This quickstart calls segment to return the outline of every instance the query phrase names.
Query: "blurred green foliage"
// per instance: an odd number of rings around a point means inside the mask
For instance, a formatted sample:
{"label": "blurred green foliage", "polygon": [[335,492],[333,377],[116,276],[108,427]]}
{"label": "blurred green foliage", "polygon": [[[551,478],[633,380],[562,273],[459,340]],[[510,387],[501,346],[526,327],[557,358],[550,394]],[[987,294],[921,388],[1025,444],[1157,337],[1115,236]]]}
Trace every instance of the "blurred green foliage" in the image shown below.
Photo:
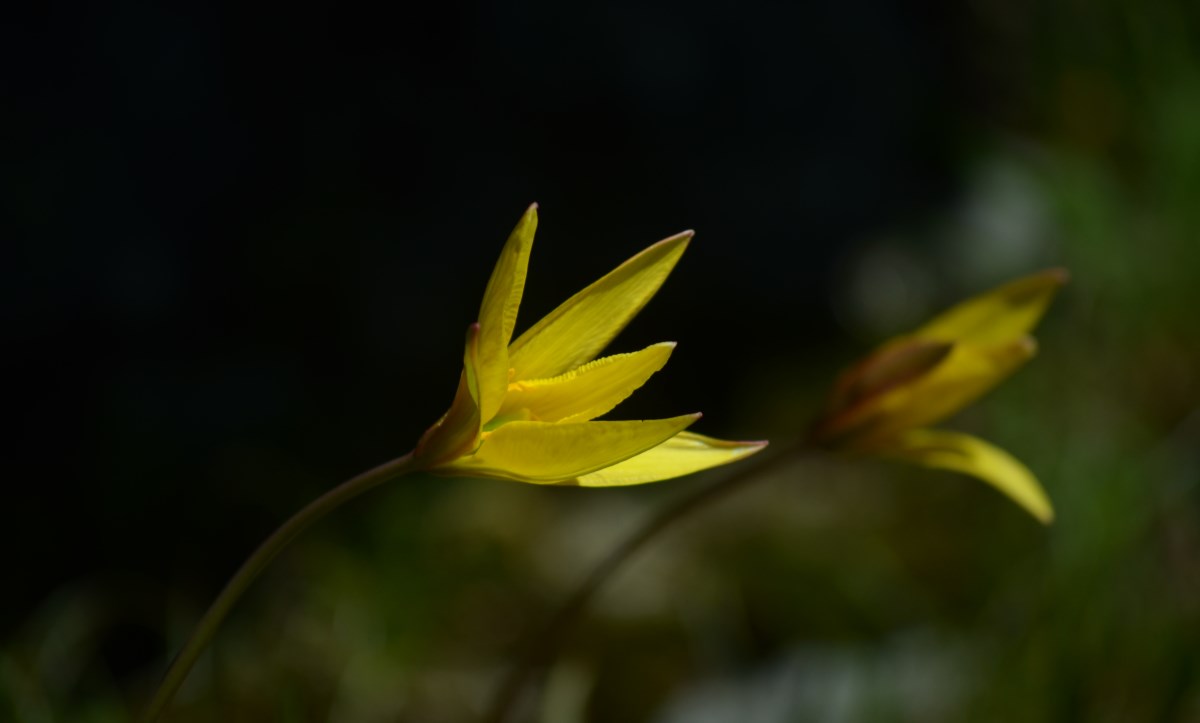
{"label": "blurred green foliage", "polygon": [[[800,434],[835,370],[888,331],[1014,274],[1053,263],[1070,268],[1074,278],[1039,331],[1040,358],[951,425],[983,433],[1030,464],[1047,487],[1060,517],[1046,530],[991,490],[963,478],[862,461],[808,460],[680,526],[622,573],[570,638],[526,719],[552,721],[1200,721],[1200,333],[1200,40],[1195,9],[1177,3],[1112,3],[978,4],[998,73],[1020,90],[1015,112],[965,137],[960,161],[974,180],[958,206],[865,251],[848,269],[844,297],[830,302],[846,311],[847,343],[798,358],[751,360],[733,371],[742,403],[729,429],[751,429],[777,440]],[[691,478],[662,486],[612,491],[557,490],[481,481],[412,480],[389,486],[347,507],[287,552],[247,597],[180,694],[171,721],[452,721],[476,718],[518,647],[597,559],[652,510],[705,482]],[[0,719],[30,723],[128,721],[161,672],[146,668],[137,680],[115,680],[97,663],[105,639],[136,629],[146,585],[139,580],[88,580],[64,588],[21,625],[0,651]],[[175,590],[167,637],[176,648],[213,590]],[[873,318],[880,296],[897,301],[893,319]]]}

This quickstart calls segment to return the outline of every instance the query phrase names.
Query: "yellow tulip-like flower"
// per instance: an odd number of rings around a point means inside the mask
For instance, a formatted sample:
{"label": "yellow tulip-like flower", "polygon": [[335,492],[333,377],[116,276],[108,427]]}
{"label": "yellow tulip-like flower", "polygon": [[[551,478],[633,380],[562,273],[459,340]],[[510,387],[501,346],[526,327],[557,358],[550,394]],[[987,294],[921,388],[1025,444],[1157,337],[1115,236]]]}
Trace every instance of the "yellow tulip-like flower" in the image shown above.
{"label": "yellow tulip-like flower", "polygon": [[681,256],[692,235],[687,231],[652,245],[562,304],[511,343],[537,221],[536,203],[528,209],[508,239],[486,288],[478,321],[469,327],[460,386],[449,411],[423,435],[415,450],[351,478],[317,498],[286,521],[248,557],[204,615],[168,669],[145,710],[143,721],[153,723],[162,713],[240,596],[283,548],[312,523],[350,499],[382,483],[416,472],[500,478],[540,484],[571,484],[596,487],[638,484],[668,479],[739,460],[761,450],[767,442],[727,442],[684,431],[700,414],[645,421],[593,421],[619,404],[664,365],[676,345],[664,342],[633,353],[594,358],[654,295]]}
{"label": "yellow tulip-like flower", "polygon": [[1067,281],[1066,271],[1054,269],[1027,276],[958,304],[915,331],[885,343],[859,363],[842,373],[836,382],[826,412],[815,428],[814,439],[825,446],[886,457],[974,476],[998,488],[1044,524],[1053,520],[1053,508],[1035,476],[1010,454],[982,440],[961,433],[923,428],[952,414],[986,393],[1036,354],[1036,342],[1028,335],[1045,311],[1059,287]]}
{"label": "yellow tulip-like flower", "polygon": [[508,239],[487,285],[477,322],[468,328],[463,371],[452,407],[422,438],[414,453],[417,467],[440,474],[500,478],[540,484],[571,484],[596,487],[639,484],[672,478],[735,461],[763,449],[765,442],[727,442],[684,431],[700,414],[646,421],[593,421],[623,401],[665,364],[676,344],[660,343],[635,352],[595,358],[657,291],[688,245],[692,232],[684,232],[650,246],[562,304],[511,343],[537,221],[537,204],[528,209]]}

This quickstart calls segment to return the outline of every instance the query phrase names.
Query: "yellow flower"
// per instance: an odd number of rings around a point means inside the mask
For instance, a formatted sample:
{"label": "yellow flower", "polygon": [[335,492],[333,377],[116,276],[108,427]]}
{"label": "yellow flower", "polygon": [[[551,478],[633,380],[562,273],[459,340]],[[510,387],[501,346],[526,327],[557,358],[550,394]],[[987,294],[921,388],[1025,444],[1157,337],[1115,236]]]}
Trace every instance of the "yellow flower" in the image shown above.
{"label": "yellow flower", "polygon": [[1008,453],[979,439],[961,433],[923,428],[947,417],[977,399],[1014,372],[1036,353],[1036,343],[1028,334],[1043,315],[1058,288],[1068,280],[1065,270],[1053,269],[1024,277],[957,305],[910,334],[889,341],[853,367],[842,373],[836,382],[826,412],[815,428],[814,439],[823,445],[855,452],[867,453],[974,476],[998,488],[1043,523],[1053,520],[1052,506],[1033,473]]}
{"label": "yellow flower", "polygon": [[766,442],[727,442],[683,431],[701,417],[700,413],[647,421],[594,421],[624,400],[665,364],[676,344],[662,342],[636,352],[594,358],[655,294],[684,251],[693,233],[685,232],[653,244],[565,302],[510,343],[525,282],[529,256],[537,224],[537,204],[528,209],[508,239],[487,285],[477,322],[468,329],[462,377],[450,410],[423,436],[414,454],[416,465],[436,473],[515,480],[529,483],[607,486],[639,484],[676,477],[741,459],[762,449]]}

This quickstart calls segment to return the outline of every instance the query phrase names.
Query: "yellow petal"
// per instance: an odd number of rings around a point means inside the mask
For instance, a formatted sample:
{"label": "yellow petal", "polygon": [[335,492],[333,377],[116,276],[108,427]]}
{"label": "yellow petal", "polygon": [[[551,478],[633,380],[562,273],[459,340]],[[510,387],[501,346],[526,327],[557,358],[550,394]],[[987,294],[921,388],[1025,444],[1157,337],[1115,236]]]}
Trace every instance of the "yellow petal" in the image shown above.
{"label": "yellow petal", "polygon": [[555,483],[573,479],[625,460],[659,444],[680,432],[699,418],[699,413],[667,419],[643,421],[597,421],[559,424],[533,421],[508,423],[485,435],[483,442],[475,454],[461,458],[437,470],[445,473],[498,478],[537,483]]}
{"label": "yellow petal", "polygon": [[657,291],[680,257],[693,233],[688,231],[661,241],[647,248],[565,302],[520,336],[509,348],[510,364],[516,371],[513,381],[553,377],[575,368],[594,358],[649,300]]}
{"label": "yellow petal", "polygon": [[654,482],[681,476],[737,461],[756,453],[767,445],[767,441],[743,442],[726,441],[707,437],[684,431],[655,447],[624,461],[578,478],[572,484],[589,487],[602,487],[632,485]]}
{"label": "yellow petal", "polygon": [[653,345],[637,352],[610,356],[592,361],[556,377],[511,383],[498,415],[502,417],[527,409],[535,420],[550,422],[586,421],[602,415],[612,409],[643,384],[665,364],[676,345],[672,341]]}
{"label": "yellow petal", "polygon": [[509,361],[508,347],[515,324],[527,274],[528,261],[538,222],[537,204],[533,204],[527,210],[510,235],[493,270],[485,291],[479,317],[480,332],[479,349],[479,402],[481,417],[485,422],[494,416],[503,399],[508,382]]}
{"label": "yellow petal", "polygon": [[466,338],[464,357],[464,366],[454,400],[448,412],[423,434],[414,453],[416,459],[428,466],[436,466],[472,452],[478,444],[481,433],[481,420],[476,400],[478,396],[478,352],[480,327],[477,322],[469,327]]}
{"label": "yellow petal", "polygon": [[973,476],[995,487],[1046,525],[1053,520],[1054,513],[1048,497],[1031,471],[1015,458],[1003,450],[975,437],[955,432],[922,429],[909,431],[877,450],[878,454],[931,468],[949,470]]}
{"label": "yellow petal", "polygon": [[999,343],[1016,339],[1028,334],[1041,318],[1056,292],[1069,278],[1064,269],[1050,269],[1021,278],[967,300],[951,308],[914,332],[913,336],[925,339],[983,344]]}
{"label": "yellow petal", "polygon": [[866,449],[879,440],[892,437],[904,431],[934,423],[954,413],[977,399],[1013,373],[1036,353],[1036,344],[1032,338],[1026,337],[1014,342],[992,346],[959,344],[934,368],[911,381],[863,399],[820,425],[816,436],[824,442]]}

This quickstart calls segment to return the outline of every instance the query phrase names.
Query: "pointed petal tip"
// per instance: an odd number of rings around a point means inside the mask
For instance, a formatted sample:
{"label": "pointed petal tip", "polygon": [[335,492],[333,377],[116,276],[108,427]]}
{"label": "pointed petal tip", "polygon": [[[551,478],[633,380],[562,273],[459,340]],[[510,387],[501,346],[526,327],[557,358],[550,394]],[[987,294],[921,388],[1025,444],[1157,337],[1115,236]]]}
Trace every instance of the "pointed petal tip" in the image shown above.
{"label": "pointed petal tip", "polygon": [[694,235],[694,231],[690,230],[686,230],[667,237],[656,242],[647,247],[639,255],[644,254],[648,252],[652,249],[658,249],[664,247],[679,247],[686,249]]}
{"label": "pointed petal tip", "polygon": [[472,322],[467,328],[465,335],[465,341],[468,348],[477,347],[481,333],[481,326],[479,322]]}
{"label": "pointed petal tip", "polygon": [[690,229],[674,234],[663,239],[652,246],[665,245],[671,245],[678,244],[686,246],[695,235],[695,231]]}

